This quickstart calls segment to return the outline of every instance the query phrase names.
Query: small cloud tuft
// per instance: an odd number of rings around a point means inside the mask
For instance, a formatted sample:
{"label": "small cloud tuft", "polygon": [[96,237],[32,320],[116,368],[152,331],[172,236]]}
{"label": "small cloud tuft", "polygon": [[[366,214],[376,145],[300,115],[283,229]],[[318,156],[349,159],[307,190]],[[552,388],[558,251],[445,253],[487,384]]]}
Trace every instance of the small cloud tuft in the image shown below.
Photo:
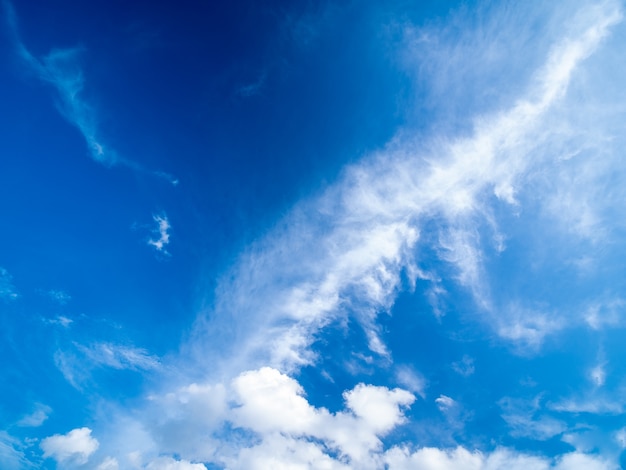
{"label": "small cloud tuft", "polygon": [[157,224],[157,228],[152,231],[157,235],[157,238],[152,238],[148,240],[148,244],[154,247],[158,251],[164,254],[169,255],[169,254],[165,247],[170,241],[170,237],[169,230],[172,228],[167,217],[164,213],[163,215],[154,215],[153,219]]}

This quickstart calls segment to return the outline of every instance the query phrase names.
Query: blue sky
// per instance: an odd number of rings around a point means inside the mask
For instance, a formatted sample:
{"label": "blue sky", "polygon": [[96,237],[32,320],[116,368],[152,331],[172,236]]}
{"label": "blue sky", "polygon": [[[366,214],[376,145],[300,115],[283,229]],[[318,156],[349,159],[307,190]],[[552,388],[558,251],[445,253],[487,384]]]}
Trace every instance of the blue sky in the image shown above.
{"label": "blue sky", "polygon": [[3,469],[390,469],[619,469],[626,465],[625,272],[626,91],[624,4],[618,0],[546,2],[274,2],[54,2],[2,2],[0,46],[0,204],[3,223],[0,238],[0,460]]}

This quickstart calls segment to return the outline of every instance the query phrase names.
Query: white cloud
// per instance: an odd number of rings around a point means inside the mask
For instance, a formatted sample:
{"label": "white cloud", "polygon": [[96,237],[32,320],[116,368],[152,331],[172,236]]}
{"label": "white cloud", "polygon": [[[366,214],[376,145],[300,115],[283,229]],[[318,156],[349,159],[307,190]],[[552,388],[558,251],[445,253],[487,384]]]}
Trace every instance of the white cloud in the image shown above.
{"label": "white cloud", "polygon": [[48,291],[47,290],[46,294],[48,297],[57,303],[61,305],[65,305],[70,301],[72,297],[66,292],[61,290],[56,290],[52,289]]}
{"label": "white cloud", "polygon": [[464,377],[468,377],[474,373],[475,371],[474,359],[467,355],[464,355],[461,360],[453,363],[452,366],[453,370],[459,374]]}
{"label": "white cloud", "polygon": [[61,315],[53,319],[47,320],[47,323],[60,325],[64,328],[67,328],[75,321],[67,317]]}
{"label": "white cloud", "polygon": [[596,387],[600,387],[604,385],[606,380],[606,362],[601,362],[593,367],[589,372],[589,377],[592,382]]}
{"label": "white cloud", "polygon": [[316,443],[307,441],[303,439],[295,439],[279,434],[273,434],[268,436],[257,446],[242,449],[237,458],[228,462],[228,468],[234,470],[264,470],[269,468],[278,470],[299,469],[348,470],[352,467],[326,454],[323,447]]}
{"label": "white cloud", "polygon": [[517,303],[512,303],[505,311],[500,313],[496,320],[498,336],[511,342],[521,354],[535,352],[542,344],[546,336],[564,328],[564,322],[554,312],[544,312],[526,308]]}
{"label": "white cloud", "polygon": [[33,412],[21,418],[16,424],[21,427],[38,427],[42,425],[48,418],[52,410],[49,406],[40,403],[36,404]]}
{"label": "white cloud", "polygon": [[409,366],[396,366],[396,379],[399,384],[411,392],[418,395],[423,398],[425,398],[425,390],[427,386],[426,379],[420,374],[416,372]]}
{"label": "white cloud", "polygon": [[614,415],[618,415],[624,413],[626,402],[623,397],[592,393],[588,395],[570,397],[547,405],[550,409],[561,412],[576,413],[585,413]]}
{"label": "white cloud", "polygon": [[515,196],[540,197],[551,188],[542,187],[542,194],[527,194],[525,185],[538,190],[537,176],[546,177],[555,165],[554,145],[573,147],[575,130],[564,134],[556,130],[576,124],[560,112],[576,72],[622,18],[618,3],[609,2],[583,9],[569,25],[564,37],[554,43],[543,66],[532,76],[525,93],[504,110],[475,118],[473,129],[462,137],[425,143],[413,140],[402,133],[380,152],[346,169],[341,180],[318,197],[301,203],[268,236],[251,247],[218,286],[215,308],[197,323],[194,347],[200,357],[220,357],[223,370],[241,370],[267,364],[288,372],[316,360],[310,346],[316,333],[330,322],[350,315],[362,325],[372,351],[386,358],[390,357],[376,320],[379,313],[390,309],[401,286],[401,273],[418,273],[422,225],[433,219],[441,222],[435,248],[442,259],[457,269],[458,282],[472,293],[483,314],[478,318],[494,326],[495,332],[521,350],[532,352],[541,346],[545,337],[568,325],[550,311],[540,312],[516,306],[510,299],[495,299],[484,266],[486,257],[481,226],[488,226],[491,233],[498,230],[490,205],[499,204],[518,212],[523,200]]}
{"label": "white cloud", "polygon": [[94,365],[111,367],[115,369],[149,370],[158,368],[160,364],[159,359],[155,356],[151,355],[144,349],[130,346],[126,346],[110,343],[96,343],[88,347],[76,344],[77,347]]}
{"label": "white cloud", "polygon": [[95,161],[107,167],[122,165],[136,171],[147,173],[166,180],[176,186],[179,180],[164,172],[147,170],[137,163],[122,157],[106,143],[98,126],[98,114],[94,106],[84,98],[85,78],[80,59],[85,50],[80,47],[60,49],[53,49],[45,56],[41,58],[35,57],[28,49],[19,36],[17,17],[12,6],[8,1],[4,1],[3,6],[7,17],[10,37],[12,44],[21,60],[40,80],[53,86],[57,93],[57,106],[59,111],[67,121],[79,130],[86,142],[91,158]]}
{"label": "white cloud", "polygon": [[149,354],[146,349],[105,342],[99,342],[87,346],[77,343],[73,343],[74,348],[65,350],[57,350],[54,355],[54,361],[56,366],[70,384],[80,390],[89,380],[94,369],[98,367],[108,367],[119,370],[147,371],[158,369],[161,364],[159,358]]}
{"label": "white cloud", "polygon": [[4,299],[13,300],[18,298],[19,296],[13,284],[12,277],[6,269],[0,267],[0,299]]}
{"label": "white cloud", "polygon": [[359,462],[366,459],[370,452],[380,450],[382,445],[379,437],[386,434],[399,424],[404,422],[403,409],[414,401],[414,396],[408,392],[400,389],[390,390],[385,388],[360,384],[343,395],[348,411],[332,414],[325,409],[312,407],[303,396],[303,389],[295,380],[271,368],[263,368],[259,370],[243,373],[233,381],[233,388],[238,399],[239,406],[231,411],[233,424],[250,429],[262,435],[270,435],[280,433],[294,437],[307,436],[325,441],[327,445],[337,449],[352,462]]}
{"label": "white cloud", "polygon": [[614,435],[615,441],[619,444],[620,448],[625,449],[626,449],[626,428],[621,428],[621,429],[617,431]]}
{"label": "white cloud", "polygon": [[45,458],[53,458],[59,463],[69,462],[81,465],[87,463],[91,455],[99,448],[99,441],[91,436],[91,429],[84,427],[75,429],[64,435],[55,434],[42,440],[41,445]]}
{"label": "white cloud", "polygon": [[117,470],[119,469],[119,465],[118,461],[114,458],[110,457],[106,457],[96,468],[96,470]]}
{"label": "white cloud", "polygon": [[622,323],[623,311],[626,304],[621,298],[610,298],[608,299],[597,300],[589,304],[584,313],[584,318],[586,322],[592,329],[597,330],[607,327],[614,327],[618,326]]}
{"label": "white cloud", "polygon": [[472,452],[462,447],[446,450],[434,448],[423,448],[411,453],[407,448],[394,447],[384,455],[384,459],[390,470],[497,470],[501,469],[514,470],[524,470],[528,469],[539,470],[583,470],[587,469],[600,470],[609,470],[615,468],[611,463],[600,457],[576,452],[564,455],[553,462],[549,459],[521,453],[503,448],[497,449],[490,453]]}
{"label": "white cloud", "polygon": [[155,247],[156,250],[165,254],[169,254],[165,248],[165,246],[170,243],[170,239],[169,230],[172,228],[166,215],[154,215],[153,218],[157,224],[157,228],[153,231],[157,234],[158,238],[148,240],[148,244]]}
{"label": "white cloud", "polygon": [[440,411],[441,411],[445,413],[456,407],[457,405],[456,401],[450,397],[445,395],[440,395],[435,401]]}
{"label": "white cloud", "polygon": [[510,429],[511,436],[516,437],[528,438],[538,440],[546,440],[565,432],[568,428],[565,422],[547,415],[542,411],[540,395],[531,400],[517,399],[506,397],[500,400],[498,404],[502,410],[502,417]]}
{"label": "white cloud", "polygon": [[37,468],[26,457],[24,451],[25,445],[16,438],[10,435],[5,430],[0,430],[0,463],[2,464],[2,468],[8,470],[19,470],[31,468]]}
{"label": "white cloud", "polygon": [[176,460],[170,457],[161,457],[149,463],[145,468],[147,470],[206,470],[206,466],[200,463],[195,464],[190,462],[186,460]]}
{"label": "white cloud", "polygon": [[[481,227],[486,224],[491,232],[499,232],[488,206],[496,204],[519,213],[527,183],[536,190],[538,173],[549,181],[556,165],[554,147],[576,147],[559,132],[560,126],[578,128],[559,112],[575,71],[621,18],[618,3],[607,2],[584,11],[567,27],[566,35],[551,48],[545,65],[537,70],[524,94],[503,110],[477,118],[472,129],[458,138],[424,144],[401,134],[380,152],[346,169],[340,181],[318,197],[300,204],[269,235],[252,246],[219,284],[214,309],[199,319],[189,349],[195,352],[198,364],[186,364],[187,374],[204,379],[193,382],[176,377],[186,385],[167,387],[171,392],[152,396],[147,416],[134,416],[117,424],[120,432],[110,440],[123,444],[120,454],[107,451],[121,466],[130,461],[142,465],[199,465],[190,462],[220,461],[230,468],[367,468],[480,469],[539,469],[610,468],[599,458],[571,452],[556,461],[503,449],[485,453],[464,448],[442,449],[399,445],[385,451],[382,438],[405,422],[405,410],[416,398],[405,390],[360,384],[343,394],[345,407],[336,413],[309,403],[299,382],[285,374],[316,360],[311,346],[319,331],[333,321],[351,316],[361,324],[371,352],[392,360],[376,315],[391,308],[406,273],[420,278],[420,256],[427,220],[438,220],[434,250],[456,273],[458,282],[473,295],[484,319],[500,337],[531,350],[540,346],[546,336],[567,324],[548,309],[538,311],[502,301],[493,293],[485,268],[488,258]],[[122,369],[154,369],[159,361],[142,350],[101,343],[88,347],[76,346],[88,363]],[[543,438],[560,433],[562,424],[532,410],[528,414],[507,409],[503,414],[514,434]],[[84,366],[75,355],[57,353],[57,364],[74,383]],[[169,240],[167,217],[156,218],[159,237],[150,243],[161,251]],[[424,387],[415,376],[400,373],[397,380],[418,394]],[[571,401],[549,406],[553,411],[583,410],[581,402]],[[435,402],[446,412],[456,405],[452,398],[442,395]],[[69,435],[44,439],[42,449],[46,443],[68,440]],[[474,365],[464,363],[460,373],[468,375]],[[544,187],[534,196],[540,199],[549,193]],[[497,242],[493,252],[501,254],[502,246]],[[595,408],[587,402],[587,409],[603,410],[596,402]],[[563,203],[560,210],[576,211]]]}

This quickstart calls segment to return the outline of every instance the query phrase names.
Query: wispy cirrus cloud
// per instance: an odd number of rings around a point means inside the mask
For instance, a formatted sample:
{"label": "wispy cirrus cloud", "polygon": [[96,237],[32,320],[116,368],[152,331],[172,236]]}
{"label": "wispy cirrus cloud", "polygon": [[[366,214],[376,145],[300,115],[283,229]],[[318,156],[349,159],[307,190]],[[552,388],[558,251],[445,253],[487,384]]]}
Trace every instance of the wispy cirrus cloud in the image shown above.
{"label": "wispy cirrus cloud", "polygon": [[79,47],[51,50],[46,56],[39,58],[32,54],[20,38],[17,18],[13,5],[6,0],[2,0],[10,38],[17,54],[22,61],[37,78],[53,87],[57,93],[57,107],[59,111],[67,121],[78,129],[85,140],[91,159],[107,167],[111,167],[121,165],[143,173],[147,173],[166,180],[176,186],[179,180],[166,172],[147,170],[137,162],[121,156],[106,141],[99,126],[97,109],[84,97],[85,81],[85,76],[81,63],[81,56],[85,53],[84,48]]}
{"label": "wispy cirrus cloud", "polygon": [[[415,468],[486,469],[492,468],[607,469],[616,467],[609,459],[580,450],[549,458],[501,448],[480,451],[461,446],[445,449],[408,442],[384,445],[384,438],[407,422],[407,411],[425,386],[417,372],[398,369],[397,382],[412,391],[361,383],[344,391],[343,406],[332,412],[307,400],[302,383],[288,375],[316,362],[315,340],[323,329],[334,322],[353,318],[360,326],[371,354],[385,358],[385,364],[393,364],[393,351],[388,347],[377,315],[391,310],[406,277],[413,286],[418,279],[436,284],[435,295],[445,295],[442,283],[465,290],[474,303],[470,318],[488,326],[493,336],[533,351],[566,324],[548,308],[537,311],[514,303],[519,296],[505,295],[492,286],[488,263],[507,251],[496,214],[503,214],[542,226],[541,237],[560,226],[541,218],[545,210],[532,205],[555,194],[550,185],[567,164],[574,173],[580,160],[560,156],[577,154],[582,159],[596,159],[598,154],[581,152],[577,136],[582,124],[568,112],[580,100],[567,94],[580,85],[576,73],[590,60],[622,18],[620,2],[592,3],[566,19],[568,25],[549,49],[530,42],[518,50],[549,50],[518,97],[472,119],[469,127],[454,135],[434,136],[427,143],[404,130],[382,150],[347,168],[337,182],[321,194],[301,203],[264,238],[251,246],[219,284],[214,306],[198,319],[194,334],[186,346],[193,355],[178,358],[178,377],[164,376],[163,390],[149,395],[146,406],[137,412],[122,411],[99,430],[99,462],[112,466],[203,468],[205,463],[248,469],[275,467],[376,468],[402,469]],[[564,431],[560,421],[547,419],[533,407],[502,402],[503,416],[514,435],[547,439]],[[146,354],[128,355],[109,345],[76,348],[93,364],[117,368],[142,369]],[[602,412],[607,407],[567,399],[547,406],[553,412]],[[435,402],[446,413],[460,405],[450,397],[439,394]],[[426,249],[438,256],[428,270],[421,266]],[[474,364],[470,360],[462,362],[457,371],[470,377]],[[563,221],[574,215],[578,206],[563,204]],[[512,30],[520,18],[506,10]],[[614,147],[602,147],[615,162]],[[529,238],[534,232],[527,230],[515,235]],[[584,208],[600,214],[602,206]],[[592,86],[587,97],[599,91]]]}
{"label": "wispy cirrus cloud", "polygon": [[161,365],[159,358],[150,354],[146,349],[106,342],[99,342],[86,346],[75,342],[72,348],[57,350],[54,356],[55,364],[66,380],[75,388],[82,390],[84,385],[89,382],[93,371],[98,368],[110,368],[118,370],[147,371],[158,369]]}
{"label": "wispy cirrus cloud", "polygon": [[13,283],[13,279],[10,273],[4,268],[0,267],[0,299],[4,299],[11,300],[18,299],[19,295]]}
{"label": "wispy cirrus cloud", "polygon": [[[578,71],[623,18],[618,2],[608,2],[586,7],[571,16],[570,25],[549,50],[521,96],[507,108],[474,117],[472,132],[445,139],[437,138],[425,144],[400,133],[386,148],[346,169],[340,181],[319,196],[302,203],[263,240],[253,245],[219,287],[215,308],[197,324],[195,344],[201,356],[228,358],[226,368],[266,364],[288,371],[313,362],[315,355],[309,348],[317,332],[332,321],[349,316],[361,323],[371,350],[383,356],[389,355],[376,320],[378,313],[390,309],[401,284],[401,274],[407,272],[419,277],[420,249],[432,248],[433,238],[422,236],[430,221],[437,220],[439,227],[434,247],[443,261],[456,270],[456,281],[471,293],[482,315],[500,337],[530,351],[538,347],[546,336],[563,327],[556,316],[522,307],[510,309],[515,299],[494,297],[485,267],[487,256],[494,257],[504,249],[499,242],[492,246],[494,226],[497,234],[496,208],[518,214],[525,200],[532,217],[540,217],[531,204],[537,196],[526,189],[538,190],[537,176],[542,181],[569,161],[557,158],[566,150],[577,149],[576,123],[562,112],[570,106],[567,93]],[[488,230],[491,252],[485,252],[485,226]],[[545,197],[550,197],[550,188],[542,187]]]}

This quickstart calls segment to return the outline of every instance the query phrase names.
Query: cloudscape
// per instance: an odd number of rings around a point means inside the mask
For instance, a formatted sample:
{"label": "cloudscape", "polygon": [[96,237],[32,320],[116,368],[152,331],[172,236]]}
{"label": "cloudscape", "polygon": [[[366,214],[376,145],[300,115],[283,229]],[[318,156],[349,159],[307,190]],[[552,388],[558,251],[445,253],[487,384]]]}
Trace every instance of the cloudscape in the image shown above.
{"label": "cloudscape", "polygon": [[3,226],[0,232],[0,468],[195,470],[226,469],[503,469],[610,470],[626,468],[625,272],[626,246],[626,90],[626,6],[620,0],[384,2],[356,1],[282,2],[11,2],[1,1],[0,184]]}

